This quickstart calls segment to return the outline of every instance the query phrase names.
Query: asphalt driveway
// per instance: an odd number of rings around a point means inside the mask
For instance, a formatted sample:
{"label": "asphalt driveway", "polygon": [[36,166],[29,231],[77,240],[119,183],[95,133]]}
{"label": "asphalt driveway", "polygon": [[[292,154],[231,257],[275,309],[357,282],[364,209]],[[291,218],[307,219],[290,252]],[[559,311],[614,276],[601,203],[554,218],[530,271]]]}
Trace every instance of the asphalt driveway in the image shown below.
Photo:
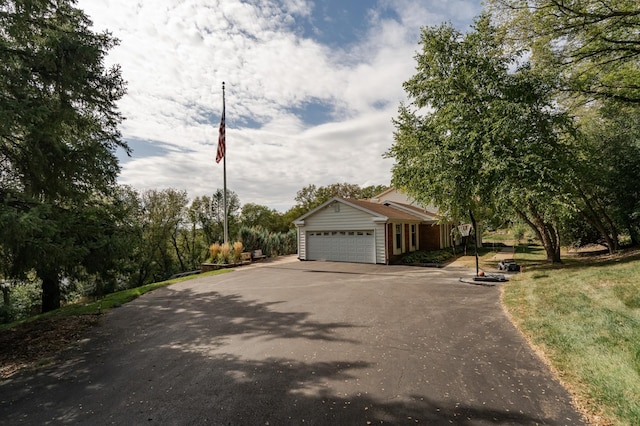
{"label": "asphalt driveway", "polygon": [[534,424],[575,425],[583,422],[570,403],[570,397],[529,348],[501,311],[498,287],[473,286],[457,280],[469,270],[296,261],[292,260],[244,267],[228,274],[198,278],[155,291],[107,314],[100,327],[91,332],[84,342],[64,354],[58,364],[33,372],[23,372],[0,384],[0,424],[98,424],[269,425],[457,424],[461,425]]}

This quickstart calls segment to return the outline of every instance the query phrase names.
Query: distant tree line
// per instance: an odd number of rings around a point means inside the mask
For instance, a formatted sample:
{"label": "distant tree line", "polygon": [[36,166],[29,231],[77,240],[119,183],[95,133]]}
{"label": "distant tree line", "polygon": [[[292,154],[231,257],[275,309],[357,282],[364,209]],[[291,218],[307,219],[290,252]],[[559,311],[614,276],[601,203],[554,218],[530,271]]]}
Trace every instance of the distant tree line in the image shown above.
{"label": "distant tree line", "polygon": [[[65,230],[65,239],[56,243],[55,250],[71,250],[86,253],[83,257],[74,258],[74,264],[59,263],[59,303],[72,302],[81,297],[97,298],[112,292],[164,280],[177,273],[200,269],[201,263],[208,261],[210,244],[223,242],[224,211],[223,190],[218,188],[211,196],[200,196],[190,200],[186,191],[173,189],[137,191],[127,186],[115,186],[102,204],[91,211],[92,220],[85,218],[86,212],[69,219],[74,225]],[[361,188],[357,185],[344,183],[321,187],[310,185],[300,190],[296,198],[297,204],[284,213],[256,203],[241,204],[236,192],[227,190],[228,225],[231,242],[241,241],[245,251],[260,249],[269,256],[297,253],[297,234],[291,222],[310,209],[335,196],[356,197],[368,197],[387,187],[381,186]],[[32,266],[50,258],[61,260],[61,254],[44,252],[37,245],[42,244],[49,250],[49,231],[39,228],[39,222],[23,224],[19,219],[10,229],[23,237],[28,233],[31,241],[3,240],[0,244],[0,252],[4,255],[0,276],[4,281],[2,288],[4,298],[0,310],[0,323],[43,310],[42,278]],[[5,201],[1,208],[5,214],[13,210],[16,218],[33,222],[34,211],[15,213],[15,201]],[[25,268],[18,270],[19,265],[13,265],[11,254],[19,250],[21,244],[28,245],[30,250],[21,253]],[[65,222],[58,224],[53,217],[50,226],[66,226]],[[9,224],[5,215],[3,224]]]}

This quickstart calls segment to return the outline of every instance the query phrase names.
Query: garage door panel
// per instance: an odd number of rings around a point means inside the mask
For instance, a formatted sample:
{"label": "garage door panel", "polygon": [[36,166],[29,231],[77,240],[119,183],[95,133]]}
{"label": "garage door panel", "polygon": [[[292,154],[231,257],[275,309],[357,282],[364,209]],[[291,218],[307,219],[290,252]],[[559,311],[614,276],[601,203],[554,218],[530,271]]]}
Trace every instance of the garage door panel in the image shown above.
{"label": "garage door panel", "polygon": [[375,245],[374,232],[372,231],[334,231],[308,232],[306,238],[308,260],[322,260],[367,263],[375,263]]}

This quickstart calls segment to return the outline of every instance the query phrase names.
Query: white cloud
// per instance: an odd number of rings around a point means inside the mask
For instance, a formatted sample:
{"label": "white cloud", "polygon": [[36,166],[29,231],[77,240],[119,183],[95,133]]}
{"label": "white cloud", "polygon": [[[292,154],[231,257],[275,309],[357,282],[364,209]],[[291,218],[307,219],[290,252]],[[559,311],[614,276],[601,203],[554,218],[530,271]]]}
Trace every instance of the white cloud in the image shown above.
{"label": "white cloud", "polygon": [[[293,205],[296,192],[307,184],[325,185],[337,182],[365,184],[389,184],[392,161],[381,156],[392,144],[392,119],[403,96],[402,83],[413,74],[420,25],[431,25],[445,18],[446,13],[467,19],[478,10],[478,1],[436,2],[430,5],[418,0],[384,0],[379,5],[395,10],[400,21],[372,12],[366,39],[352,42],[343,49],[334,49],[300,35],[299,27],[306,19],[313,21],[314,3],[306,0],[263,0],[248,2],[233,0],[139,0],[135,3],[128,0],[79,0],[78,5],[94,20],[96,30],[109,29],[122,43],[109,53],[108,63],[121,65],[129,92],[118,105],[126,119],[122,126],[123,138],[143,140],[164,148],[163,154],[143,156],[133,152],[133,159],[124,164],[120,180],[141,190],[172,187],[187,190],[191,196],[209,194],[222,186],[222,166],[214,162],[222,100],[221,82],[226,81],[228,158],[228,188],[238,193],[242,203],[259,203],[284,211]],[[334,110],[334,120],[320,125],[307,125],[292,111],[309,103],[320,103]]]}

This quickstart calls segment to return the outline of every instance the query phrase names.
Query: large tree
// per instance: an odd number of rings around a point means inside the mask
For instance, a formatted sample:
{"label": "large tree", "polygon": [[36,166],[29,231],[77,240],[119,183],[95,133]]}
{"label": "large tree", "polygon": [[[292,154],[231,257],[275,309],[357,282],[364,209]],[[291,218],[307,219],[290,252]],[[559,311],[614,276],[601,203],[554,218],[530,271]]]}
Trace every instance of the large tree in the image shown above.
{"label": "large tree", "polygon": [[[42,308],[44,312],[60,306],[60,282],[63,277],[71,273],[78,264],[90,263],[89,254],[108,229],[96,225],[105,221],[103,214],[95,214],[101,204],[107,203],[113,192],[119,167],[114,151],[119,147],[129,151],[118,130],[121,118],[115,104],[125,93],[125,85],[118,67],[105,68],[104,57],[117,42],[108,32],[96,33],[90,30],[91,23],[85,14],[74,6],[74,0],[5,0],[0,5],[0,200],[0,250],[4,274],[18,277],[34,269],[42,282]],[[95,234],[85,235],[83,229],[94,229]]]}
{"label": "large tree", "polygon": [[583,143],[580,155],[575,158],[573,164],[582,177],[574,186],[579,196],[573,204],[581,214],[582,218],[598,231],[601,241],[612,250],[618,249],[618,234],[628,234],[633,244],[640,244],[640,108],[627,106],[607,101],[605,106],[597,108],[589,107],[581,112],[578,122],[580,126]]}
{"label": "large tree", "polygon": [[[575,117],[580,132],[576,136],[580,145],[571,162],[572,168],[566,175],[565,189],[570,195],[561,198],[570,211],[564,219],[571,218],[569,228],[575,236],[586,237],[595,230],[598,235],[596,241],[605,244],[611,252],[618,249],[618,233],[628,233],[634,243],[638,240],[637,206],[640,202],[637,193],[638,144],[637,115],[640,102],[640,3],[634,0],[612,0],[608,1],[588,0],[490,0],[493,18],[507,37],[510,46],[526,50],[535,68],[545,73],[552,69],[559,75],[556,93],[558,103],[568,108]],[[584,227],[579,226],[578,220],[588,223]]]}
{"label": "large tree", "polygon": [[240,221],[243,227],[259,227],[270,232],[287,232],[289,228],[289,224],[284,221],[283,215],[276,210],[263,205],[252,203],[248,203],[242,206]]}
{"label": "large tree", "polygon": [[403,85],[412,103],[401,105],[396,123],[395,142],[388,155],[395,158],[392,183],[397,187],[405,189],[414,199],[425,204],[433,203],[446,215],[453,219],[466,219],[470,214],[487,208],[518,216],[531,227],[543,244],[549,261],[560,262],[560,245],[558,228],[560,193],[571,150],[570,143],[561,136],[572,127],[569,119],[556,109],[551,95],[555,83],[552,76],[538,74],[516,53],[507,52],[497,30],[491,24],[487,15],[477,19],[472,31],[464,35],[449,25],[423,28],[421,39],[422,51],[417,54],[417,73]]}
{"label": "large tree", "polygon": [[[218,188],[212,195],[210,199],[210,213],[212,222],[207,235],[209,238],[209,244],[224,241],[224,189]],[[238,218],[241,204],[238,196],[234,191],[227,189],[226,206],[229,238],[232,240],[236,237],[239,229],[239,220]],[[202,198],[207,200],[207,197]]]}
{"label": "large tree", "polygon": [[490,0],[496,21],[501,23],[515,43],[530,50],[536,62],[544,67],[556,67],[564,73],[567,83],[564,88],[585,95],[589,98],[609,99],[636,104],[640,103],[640,3],[636,0]]}
{"label": "large tree", "polygon": [[188,202],[186,191],[181,191],[170,188],[163,190],[148,190],[141,194],[140,210],[141,236],[142,238],[136,285],[140,285],[165,279],[177,272],[185,270],[183,254],[178,245],[178,233],[185,223],[185,214]]}

